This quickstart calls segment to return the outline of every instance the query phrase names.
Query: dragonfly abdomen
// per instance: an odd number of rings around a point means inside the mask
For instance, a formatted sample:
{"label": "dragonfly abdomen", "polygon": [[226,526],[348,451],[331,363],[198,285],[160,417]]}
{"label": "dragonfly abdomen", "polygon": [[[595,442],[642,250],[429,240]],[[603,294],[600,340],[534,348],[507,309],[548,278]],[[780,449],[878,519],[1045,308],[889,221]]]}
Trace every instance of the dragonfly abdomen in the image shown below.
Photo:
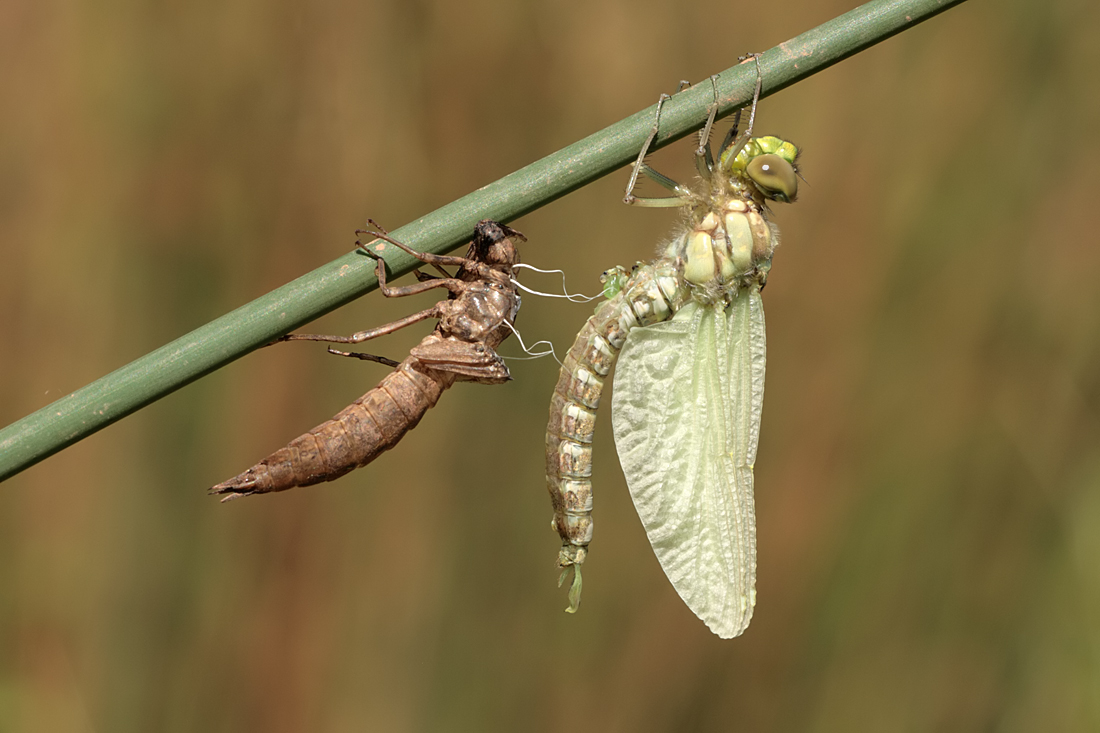
{"label": "dragonfly abdomen", "polygon": [[[669,319],[687,295],[671,264],[638,265],[620,291],[599,307],[582,328],[564,361],[551,403],[546,442],[547,485],[554,511],[553,526],[563,541],[558,561],[562,569],[583,564],[592,535],[592,445],[596,416],[606,379],[630,331],[637,326],[649,325]],[[571,598],[570,610],[576,610],[575,600]]]}
{"label": "dragonfly abdomen", "polygon": [[430,372],[416,357],[409,357],[377,385],[331,419],[303,434],[241,474],[212,488],[211,492],[235,496],[276,492],[300,486],[307,486],[333,480],[372,461],[385,451],[395,446],[406,433],[417,425],[428,409],[435,405],[443,391],[455,382],[455,374]]}

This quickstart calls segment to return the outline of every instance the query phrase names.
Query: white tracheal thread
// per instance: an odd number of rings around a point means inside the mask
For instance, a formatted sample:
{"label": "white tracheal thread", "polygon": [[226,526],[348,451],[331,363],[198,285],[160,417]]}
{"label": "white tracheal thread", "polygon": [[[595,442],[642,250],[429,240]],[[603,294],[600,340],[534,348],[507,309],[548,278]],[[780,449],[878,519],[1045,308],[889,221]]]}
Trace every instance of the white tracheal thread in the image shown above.
{"label": "white tracheal thread", "polygon": [[[514,278],[510,280],[517,288],[533,295],[552,298],[563,298],[576,303],[587,303],[598,299],[603,296],[591,296],[569,293],[565,281],[566,276],[563,270],[557,269],[547,270],[524,264],[518,264],[512,269],[528,269],[543,274],[561,274],[563,294],[548,293],[528,288]],[[521,335],[513,324],[506,323],[520,342],[522,349],[529,357],[502,356],[502,358],[510,360],[528,360],[542,358],[549,355],[561,366],[563,361],[557,356],[553,342],[546,340],[540,340],[528,347],[524,343]],[[532,350],[543,344],[547,346],[546,350],[537,352]]]}
{"label": "white tracheal thread", "polygon": [[[524,352],[529,355],[528,357],[508,356],[502,356],[503,359],[510,360],[529,360],[541,358],[548,355],[552,356],[559,365],[563,364],[558,358],[554,349],[553,343],[547,340],[541,340],[536,342],[529,347],[526,346],[519,331],[516,329],[514,325],[506,321],[502,324],[509,328],[519,341]],[[546,343],[548,350],[537,352],[533,351],[534,348]]]}
{"label": "white tracheal thread", "polygon": [[571,302],[582,303],[592,302],[603,296],[589,296],[581,294],[572,294],[568,292],[565,281],[565,275],[564,271],[559,269],[549,270],[545,270],[528,265],[522,264],[518,264],[512,269],[527,269],[544,274],[562,274],[562,281],[563,295],[541,292],[526,287],[513,278],[512,283],[522,290],[531,294],[545,297],[558,298],[565,298]]}

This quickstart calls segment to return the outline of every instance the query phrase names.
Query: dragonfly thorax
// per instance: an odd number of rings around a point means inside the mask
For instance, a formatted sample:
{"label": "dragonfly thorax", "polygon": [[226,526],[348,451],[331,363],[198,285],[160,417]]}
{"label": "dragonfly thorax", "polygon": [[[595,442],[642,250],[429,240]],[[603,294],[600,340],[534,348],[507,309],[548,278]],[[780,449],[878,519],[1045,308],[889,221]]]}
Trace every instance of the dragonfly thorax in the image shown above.
{"label": "dragonfly thorax", "polygon": [[691,228],[676,238],[666,250],[666,257],[676,262],[682,277],[695,300],[705,303],[728,302],[738,290],[754,281],[761,282],[769,267],[776,239],[773,229],[764,217],[762,205],[747,196],[717,196],[693,208]]}

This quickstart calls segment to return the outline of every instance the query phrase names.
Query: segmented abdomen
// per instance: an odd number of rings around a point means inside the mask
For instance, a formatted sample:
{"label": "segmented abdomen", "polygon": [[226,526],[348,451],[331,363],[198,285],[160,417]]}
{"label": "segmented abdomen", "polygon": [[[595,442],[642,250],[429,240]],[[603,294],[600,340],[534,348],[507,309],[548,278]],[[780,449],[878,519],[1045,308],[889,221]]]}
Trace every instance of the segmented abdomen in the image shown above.
{"label": "segmented abdomen", "polygon": [[331,419],[302,435],[236,477],[213,487],[210,493],[227,494],[226,499],[245,495],[274,492],[333,480],[372,461],[385,451],[395,446],[408,431],[415,427],[428,409],[435,405],[443,391],[455,382],[455,374],[431,371],[415,357],[410,356],[376,386]]}
{"label": "segmented abdomen", "polygon": [[688,295],[672,263],[659,261],[652,265],[638,265],[620,291],[599,307],[583,326],[563,363],[551,402],[546,441],[547,484],[554,512],[553,525],[563,542],[558,561],[561,568],[583,563],[592,534],[592,443],[596,414],[602,394],[604,383],[631,329],[668,320]]}

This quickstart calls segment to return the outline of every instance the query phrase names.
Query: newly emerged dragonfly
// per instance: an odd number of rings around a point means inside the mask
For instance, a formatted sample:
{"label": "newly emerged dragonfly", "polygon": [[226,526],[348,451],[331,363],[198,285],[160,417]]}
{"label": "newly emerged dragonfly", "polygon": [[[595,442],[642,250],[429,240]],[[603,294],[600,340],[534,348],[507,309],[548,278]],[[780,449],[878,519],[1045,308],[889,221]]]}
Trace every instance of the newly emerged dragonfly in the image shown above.
{"label": "newly emerged dragonfly", "polygon": [[[753,472],[759,433],[765,371],[765,329],[761,298],[779,231],[769,219],[768,201],[791,202],[797,197],[797,147],[777,137],[751,137],[761,83],[759,74],[747,129],[739,133],[740,110],[714,161],[708,137],[718,108],[713,104],[694,159],[701,178],[693,188],[682,186],[649,167],[643,160],[657,132],[657,123],[634,166],[625,201],[640,206],[683,207],[684,224],[655,262],[637,265],[630,274],[621,266],[604,274],[606,300],[582,328],[563,365],[550,408],[546,450],[547,482],[554,509],[554,526],[562,539],[560,584],[574,568],[568,612],[576,611],[581,589],[581,569],[592,534],[591,440],[604,380],[617,359],[612,417],[616,446],[631,495],[659,562],[681,598],[722,639],[740,635],[749,623],[755,603],[756,538],[753,499]],[[641,173],[674,193],[666,198],[634,198],[632,191]]]}
{"label": "newly emerged dragonfly", "polygon": [[[509,334],[522,302],[513,279],[513,266],[520,262],[515,240],[525,240],[522,233],[489,219],[479,222],[466,257],[443,256],[415,251],[381,231],[363,232],[398,247],[424,263],[439,268],[447,277],[437,278],[417,272],[419,283],[402,287],[387,286],[382,243],[359,247],[376,259],[379,288],[386,297],[401,297],[440,287],[449,290],[449,298],[406,318],[346,337],[295,333],[279,340],[306,340],[356,344],[387,334],[426,319],[439,319],[438,326],[399,363],[371,355],[329,349],[332,353],[385,363],[395,368],[381,383],[336,415],[237,476],[210,489],[211,493],[225,495],[225,500],[239,496],[274,492],[333,480],[374,460],[378,455],[391,448],[435,405],[443,391],[459,380],[498,385],[511,379],[509,370],[495,350]],[[458,274],[451,278],[442,267],[458,266]]]}

